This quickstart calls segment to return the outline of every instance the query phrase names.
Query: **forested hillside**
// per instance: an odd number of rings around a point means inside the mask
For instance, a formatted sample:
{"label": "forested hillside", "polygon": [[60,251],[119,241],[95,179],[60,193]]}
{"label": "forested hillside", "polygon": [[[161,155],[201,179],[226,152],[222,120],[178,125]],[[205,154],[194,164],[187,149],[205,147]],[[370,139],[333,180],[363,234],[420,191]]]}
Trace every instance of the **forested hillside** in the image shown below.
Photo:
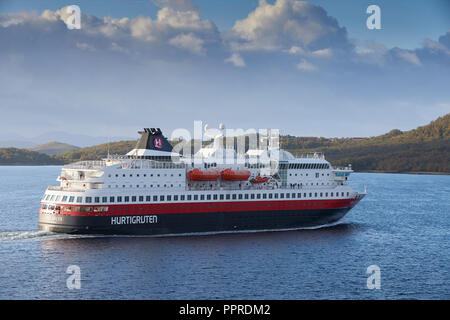
{"label": "forested hillside", "polygon": [[61,160],[41,153],[30,151],[26,149],[10,148],[0,148],[0,165],[54,165],[61,164],[64,162]]}
{"label": "forested hillside", "polygon": [[324,138],[308,139],[286,136],[281,138],[281,146],[295,154],[317,151],[321,151],[325,153],[328,160],[337,165],[353,164],[354,169],[358,171],[416,172],[441,172],[450,173],[450,114],[441,117],[427,125],[408,131],[393,130],[386,134],[369,138],[357,140],[343,140],[331,141]]}

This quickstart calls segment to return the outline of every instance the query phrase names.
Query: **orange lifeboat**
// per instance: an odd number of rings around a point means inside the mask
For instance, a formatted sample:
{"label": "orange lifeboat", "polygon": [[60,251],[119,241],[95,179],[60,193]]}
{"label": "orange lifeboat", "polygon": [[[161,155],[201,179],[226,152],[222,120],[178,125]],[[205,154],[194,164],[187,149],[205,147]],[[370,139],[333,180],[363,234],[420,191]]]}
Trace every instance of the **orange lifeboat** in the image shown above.
{"label": "orange lifeboat", "polygon": [[188,172],[188,176],[191,181],[213,181],[217,180],[219,176],[219,172],[216,170],[200,170],[196,168]]}
{"label": "orange lifeboat", "polygon": [[220,173],[221,177],[224,181],[239,181],[248,180],[251,174],[250,171],[246,170],[235,170],[227,169],[223,171]]}
{"label": "orange lifeboat", "polygon": [[256,184],[263,183],[267,182],[270,178],[271,177],[266,177],[256,176],[256,177],[250,180],[250,182]]}

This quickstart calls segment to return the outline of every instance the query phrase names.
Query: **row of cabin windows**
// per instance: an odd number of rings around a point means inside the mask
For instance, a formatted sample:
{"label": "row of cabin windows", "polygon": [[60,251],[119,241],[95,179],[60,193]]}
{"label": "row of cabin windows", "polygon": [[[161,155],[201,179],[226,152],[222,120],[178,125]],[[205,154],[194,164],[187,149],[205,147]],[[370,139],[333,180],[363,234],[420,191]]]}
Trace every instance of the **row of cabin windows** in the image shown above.
{"label": "row of cabin windows", "polygon": [[[345,193],[343,192],[324,192],[317,192],[311,193],[269,193],[247,194],[249,193],[241,194],[218,194],[184,195],[161,195],[134,196],[86,197],[84,203],[103,203],[110,202],[108,203],[135,202],[141,202],[176,201],[203,201],[218,200],[269,199],[298,199],[310,197],[337,197],[341,196],[344,197]],[[46,195],[45,200],[58,202],[83,203],[83,197]],[[350,192],[345,192],[348,197]]]}
{"label": "row of cabin windows", "polygon": [[[155,187],[159,188],[162,186],[159,184],[154,184],[156,185],[150,184],[148,187],[152,188]],[[172,187],[173,189],[174,185],[172,184],[164,184],[163,187]],[[144,188],[148,188],[146,184],[145,184],[141,186]],[[122,185],[122,188],[126,188],[127,187],[126,185]],[[130,183],[129,188],[133,188],[133,184],[132,186]],[[119,188],[119,185],[115,185],[115,188]],[[141,185],[136,185],[136,188],[139,188],[140,186]],[[179,184],[178,183],[178,187],[180,187],[183,185]],[[111,188],[111,185],[108,185],[108,188]]]}
{"label": "row of cabin windows", "polygon": [[[159,174],[155,174],[155,175],[155,176],[160,177],[161,176],[167,177],[169,175],[167,174],[162,174],[164,175]],[[126,177],[127,176],[126,174],[122,174],[122,177]],[[136,174],[135,177],[140,177],[140,174]],[[115,174],[115,177],[119,177],[119,174]],[[133,174],[129,174],[129,177],[133,177]],[[143,177],[147,177],[147,174],[143,174]],[[151,175],[148,176],[152,177],[154,176],[154,174],[149,174]],[[109,174],[108,177],[112,177],[112,174]],[[174,174],[170,174],[171,177],[174,177]],[[183,174],[178,174],[179,177],[183,176],[181,175]]]}
{"label": "row of cabin windows", "polygon": [[[318,178],[319,178],[320,174],[321,173],[315,173],[315,177]],[[292,172],[291,174],[290,172],[289,176],[293,176]],[[294,176],[298,176],[297,172],[296,174],[295,172]],[[322,176],[325,176],[324,172],[323,174],[322,172]],[[308,173],[306,173],[305,176],[308,176]],[[328,172],[327,176],[331,175],[329,173]],[[299,174],[302,176],[303,176],[303,174]]]}
{"label": "row of cabin windows", "polygon": [[279,165],[280,170],[281,169],[329,169],[330,167],[330,165],[326,163],[293,163],[289,164],[283,163]]}

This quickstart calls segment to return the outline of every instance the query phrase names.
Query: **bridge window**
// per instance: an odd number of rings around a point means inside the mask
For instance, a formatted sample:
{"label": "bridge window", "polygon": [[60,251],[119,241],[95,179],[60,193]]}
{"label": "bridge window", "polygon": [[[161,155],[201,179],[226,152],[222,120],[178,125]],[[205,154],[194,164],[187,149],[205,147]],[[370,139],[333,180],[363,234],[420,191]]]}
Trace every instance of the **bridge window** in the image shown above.
{"label": "bridge window", "polygon": [[124,198],[124,202],[129,202],[130,198],[129,196],[125,196]]}
{"label": "bridge window", "polygon": [[160,201],[165,201],[165,196],[161,195],[160,197]]}
{"label": "bridge window", "polygon": [[118,196],[117,198],[117,202],[122,202],[122,196]]}
{"label": "bridge window", "polygon": [[94,201],[95,203],[99,203],[100,201],[100,197],[94,197]]}

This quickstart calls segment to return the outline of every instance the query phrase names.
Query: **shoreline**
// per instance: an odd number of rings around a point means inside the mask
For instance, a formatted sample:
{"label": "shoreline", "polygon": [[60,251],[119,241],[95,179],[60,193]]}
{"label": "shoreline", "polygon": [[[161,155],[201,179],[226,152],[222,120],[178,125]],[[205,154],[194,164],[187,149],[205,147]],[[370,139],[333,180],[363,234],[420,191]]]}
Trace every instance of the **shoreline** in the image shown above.
{"label": "shoreline", "polygon": [[362,171],[354,171],[354,173],[380,173],[399,174],[407,174],[426,175],[450,175],[450,172],[412,172],[407,171],[403,172],[385,171],[375,170],[366,170]]}

